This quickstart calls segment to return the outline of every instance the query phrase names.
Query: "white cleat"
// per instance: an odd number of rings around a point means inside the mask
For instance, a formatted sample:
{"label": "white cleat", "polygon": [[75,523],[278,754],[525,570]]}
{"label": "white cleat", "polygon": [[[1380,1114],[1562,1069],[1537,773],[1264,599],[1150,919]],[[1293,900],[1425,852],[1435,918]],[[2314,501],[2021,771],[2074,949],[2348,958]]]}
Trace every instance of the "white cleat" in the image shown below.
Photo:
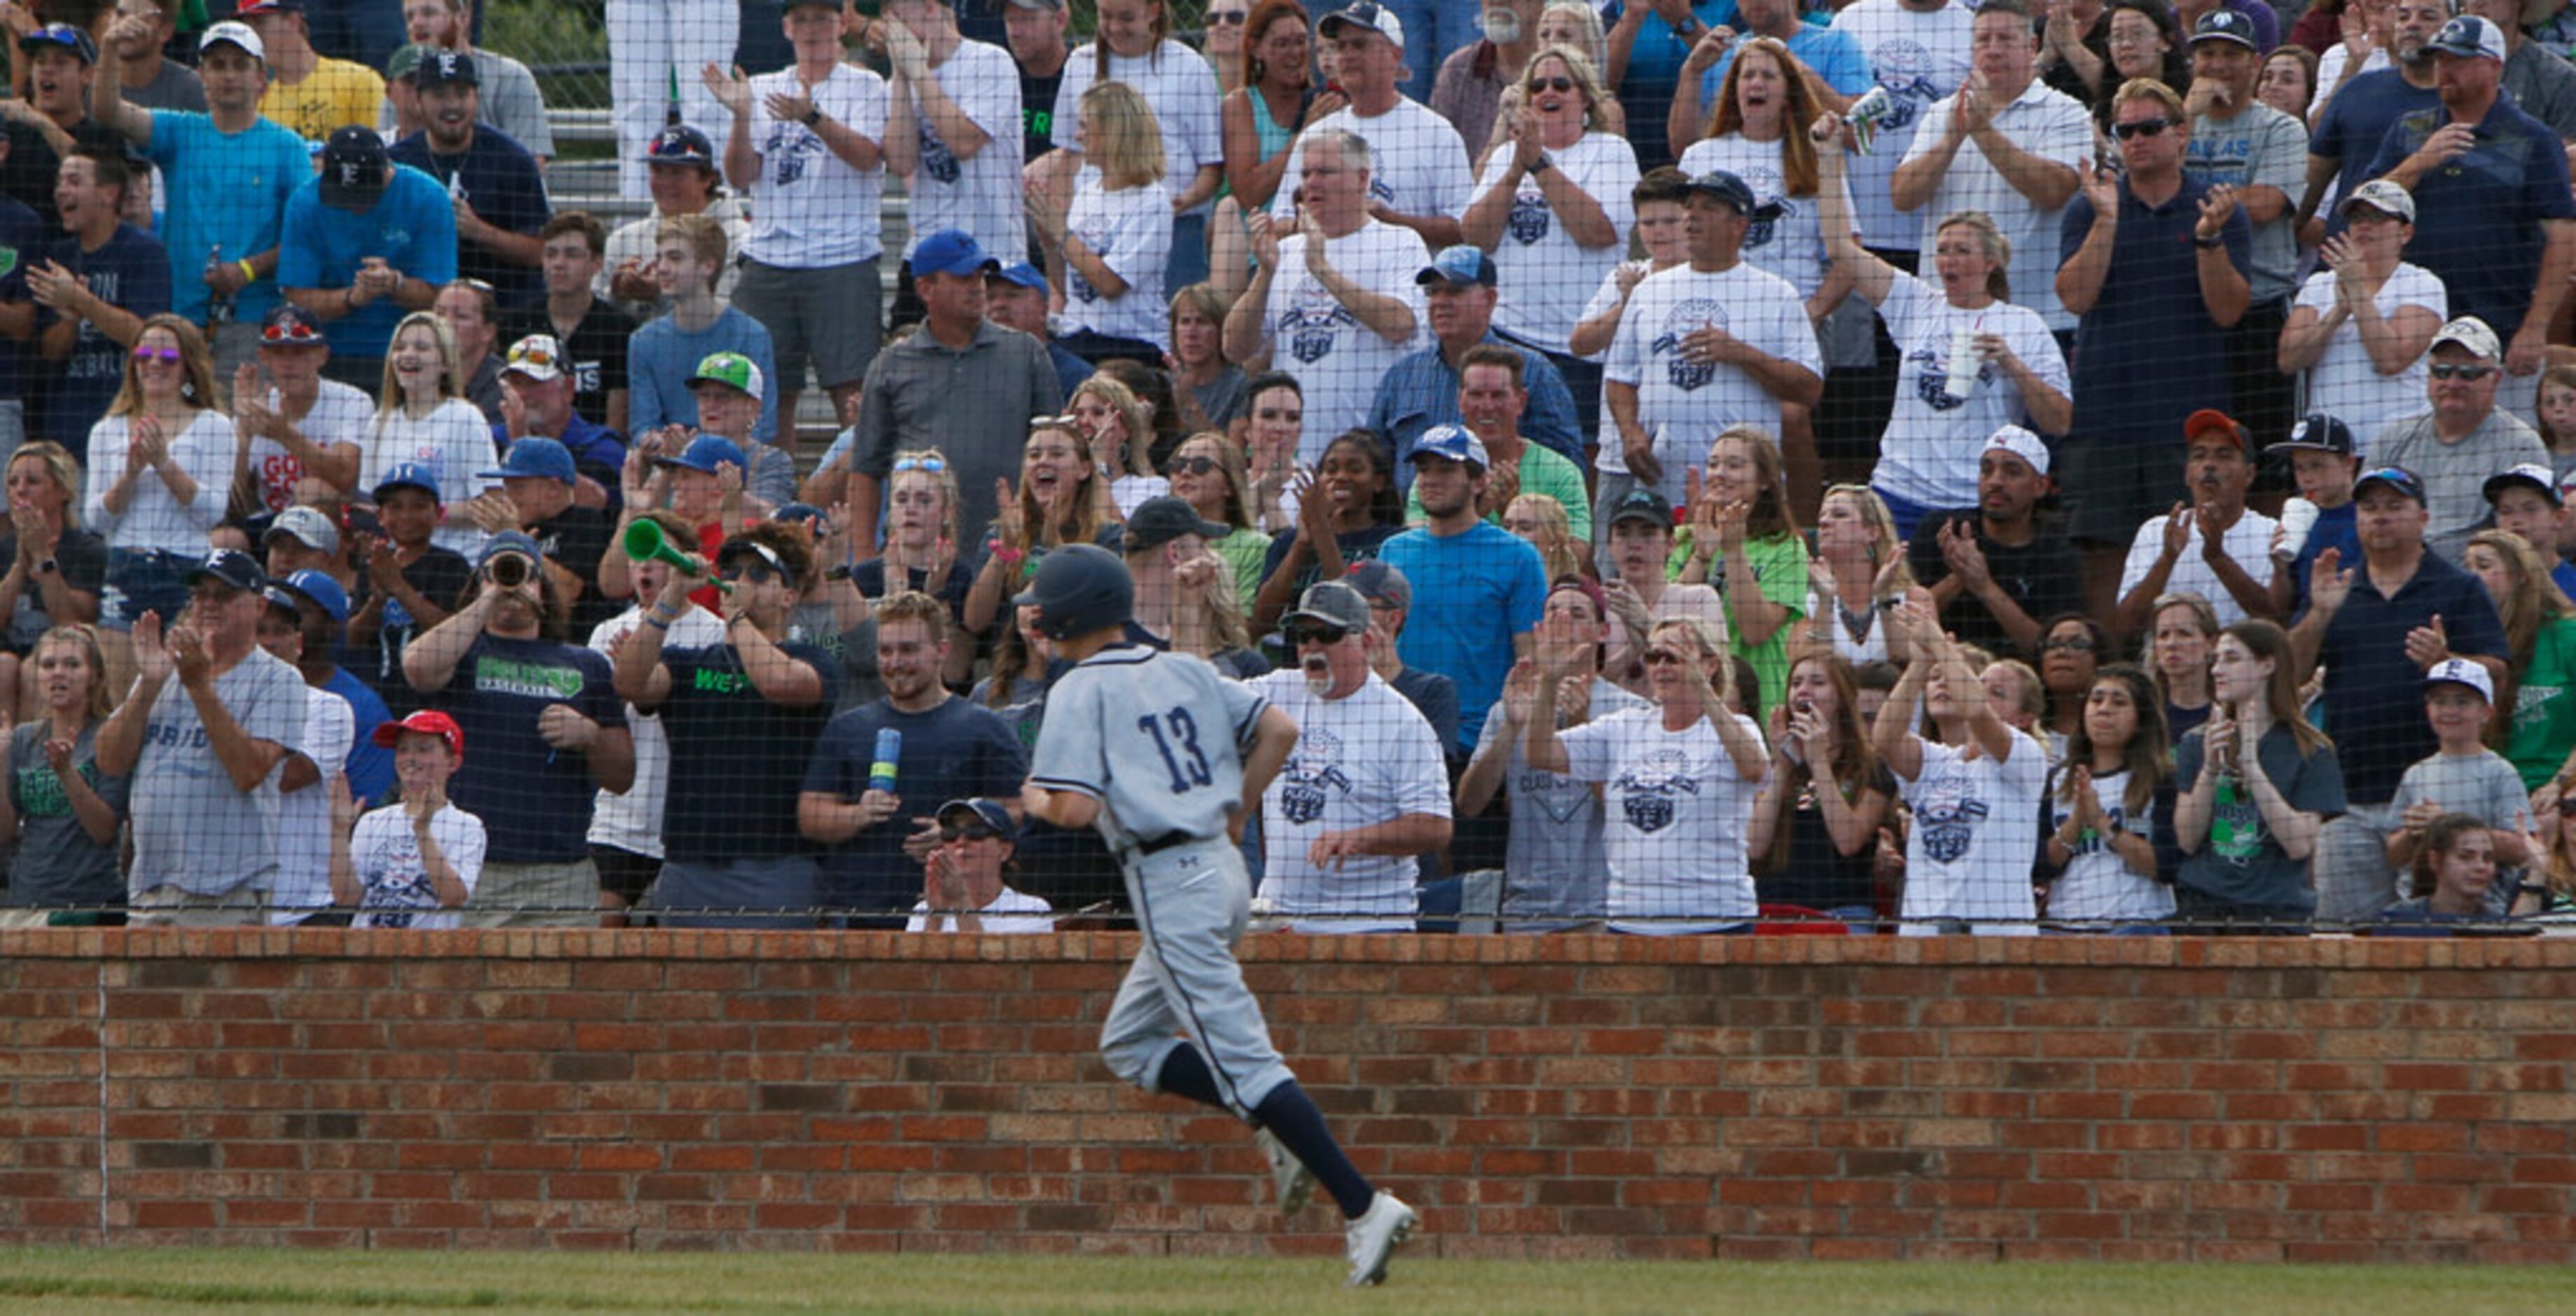
{"label": "white cleat", "polygon": [[1283,1215],[1293,1217],[1302,1211],[1310,1201],[1317,1183],[1312,1172],[1267,1129],[1256,1130],[1256,1143],[1268,1161],[1279,1207]]}
{"label": "white cleat", "polygon": [[1395,1248],[1410,1239],[1420,1225],[1416,1211],[1391,1194],[1381,1190],[1375,1194],[1367,1211],[1346,1226],[1347,1251],[1351,1267],[1345,1286],[1354,1288],[1379,1284],[1385,1279],[1389,1260]]}

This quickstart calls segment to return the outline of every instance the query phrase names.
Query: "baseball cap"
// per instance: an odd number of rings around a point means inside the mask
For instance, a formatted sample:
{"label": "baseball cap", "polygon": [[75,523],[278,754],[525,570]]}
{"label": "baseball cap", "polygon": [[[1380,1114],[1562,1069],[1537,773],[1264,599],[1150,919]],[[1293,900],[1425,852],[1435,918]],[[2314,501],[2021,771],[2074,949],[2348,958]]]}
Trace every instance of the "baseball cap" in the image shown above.
{"label": "baseball cap", "polygon": [[302,0],[243,0],[236,7],[234,17],[242,18],[261,13],[301,13],[305,9]]}
{"label": "baseball cap", "polygon": [[292,573],[278,582],[278,586],[317,605],[336,622],[345,622],[351,612],[346,590],[329,575],[317,569],[307,568]]}
{"label": "baseball cap", "polygon": [[447,714],[431,710],[419,710],[397,721],[378,723],[370,738],[378,748],[394,749],[404,733],[417,733],[437,736],[446,743],[452,759],[461,762],[464,750],[464,737],[460,726]]}
{"label": "baseball cap", "polygon": [[988,277],[996,277],[1016,286],[1026,289],[1044,291],[1048,286],[1044,274],[1027,262],[1019,262],[988,272]]}
{"label": "baseball cap", "polygon": [[422,61],[432,48],[424,44],[410,43],[398,47],[387,59],[384,71],[386,81],[390,84],[410,85],[414,74]]}
{"label": "baseball cap", "polygon": [[519,373],[539,382],[549,381],[563,376],[562,362],[563,350],[559,341],[551,335],[534,334],[521,338],[509,347],[502,373]]}
{"label": "baseball cap", "polygon": [[2492,22],[2475,15],[2460,15],[2447,21],[2426,46],[2428,50],[2460,57],[2489,58],[2502,63],[2507,57],[2506,44],[2502,33]]}
{"label": "baseball cap", "polygon": [[2254,26],[2249,16],[2223,6],[2203,16],[2195,24],[2189,44],[2196,45],[2204,41],[2231,41],[2251,50],[2259,49]]}
{"label": "baseball cap", "polygon": [[2044,442],[2033,432],[2017,425],[2006,425],[1994,431],[1981,452],[2001,451],[2007,452],[2021,459],[2040,475],[2050,474],[2050,453]]}
{"label": "baseball cap", "polygon": [[737,352],[723,351],[705,356],[684,383],[690,387],[709,382],[731,386],[757,401],[765,396],[765,380],[758,366],[747,357]]}
{"label": "baseball cap", "polygon": [[715,474],[720,464],[730,463],[747,472],[749,463],[740,447],[731,441],[715,435],[701,434],[692,440],[681,454],[675,457],[667,456],[656,459],[659,465],[692,470],[707,474]]}
{"label": "baseball cap", "polygon": [[2428,346],[2428,351],[2450,344],[2465,348],[2481,358],[2492,360],[2499,359],[2504,355],[2501,341],[2493,329],[2483,320],[2474,316],[2462,316],[2442,325]]}
{"label": "baseball cap", "polygon": [[2357,204],[2365,206],[2412,224],[2417,216],[2412,195],[2394,182],[2382,178],[2365,181],[2343,200],[2338,208],[2346,213]]}
{"label": "baseball cap", "polygon": [[1758,205],[1752,189],[1741,177],[1730,171],[1719,169],[1705,172],[1691,178],[1686,189],[1690,193],[1710,196],[1729,204],[1743,216],[1755,218],[1771,218],[1779,215],[1779,207]]}
{"label": "baseball cap", "polygon": [[1372,29],[1400,48],[1405,47],[1405,34],[1401,23],[1395,14],[1372,0],[1361,1],[1327,15],[1318,23],[1318,33],[1328,41],[1335,36],[1338,28],[1349,26],[1359,26]]}
{"label": "baseball cap", "polygon": [[1406,462],[1418,464],[1426,455],[1471,464],[1479,470],[1490,470],[1492,462],[1484,446],[1472,432],[1460,425],[1445,424],[1434,426],[1422,434],[1406,458]]}
{"label": "baseball cap", "polygon": [[923,238],[915,248],[908,262],[912,274],[916,279],[926,274],[962,275],[993,272],[1001,269],[1001,262],[986,252],[972,236],[960,230],[951,228],[936,231]]}
{"label": "baseball cap", "polygon": [[1605,592],[1600,584],[1589,577],[1578,574],[1568,574],[1559,577],[1549,586],[1548,593],[1551,597],[1556,592],[1571,591],[1581,594],[1593,604],[1596,617],[1605,620],[1611,615]]}
{"label": "baseball cap", "polygon": [[934,817],[942,827],[962,827],[977,823],[991,830],[1000,840],[1015,841],[1018,836],[1018,827],[1005,807],[994,799],[978,797],[948,800],[938,808]]}
{"label": "baseball cap", "polygon": [[294,505],[279,511],[262,537],[263,545],[272,543],[281,536],[292,538],[309,548],[335,554],[340,551],[341,543],[338,529],[327,515],[312,506]]}
{"label": "baseball cap", "polygon": [[1409,581],[1400,569],[1381,559],[1370,559],[1351,566],[1341,579],[1372,603],[1385,602],[1408,612],[1411,608],[1413,592]]}
{"label": "baseball cap", "polygon": [[1122,535],[1121,552],[1131,553],[1158,547],[1189,534],[1197,534],[1210,541],[1221,539],[1232,533],[1231,527],[1202,519],[1187,501],[1178,497],[1166,495],[1149,499],[1138,505],[1127,519]]}
{"label": "baseball cap", "polygon": [[2490,703],[2495,699],[2492,678],[2483,665],[2467,659],[2452,657],[2443,660],[2427,670],[2423,683],[2427,688],[2439,684],[2453,684],[2466,687],[2478,693],[2480,697]]}
{"label": "baseball cap", "polygon": [[391,467],[370,492],[380,503],[388,491],[402,487],[420,488],[440,497],[441,492],[436,469],[428,464],[416,461],[398,463]]}
{"label": "baseball cap", "polygon": [[2426,502],[2426,495],[2420,479],[2413,473],[2401,467],[2386,466],[2364,471],[2354,482],[2354,496],[2356,500],[2372,485],[2385,485],[2423,506]]}
{"label": "baseball cap", "polygon": [[2553,507],[2563,507],[2564,503],[2555,474],[2548,466],[2533,463],[2520,463],[2487,479],[2482,486],[2482,493],[2486,501],[2492,505],[2504,491],[2517,484],[2528,485],[2539,490]]}
{"label": "baseball cap", "polygon": [[1284,624],[1304,620],[1352,633],[1366,631],[1370,624],[1370,612],[1367,600],[1360,592],[1341,580],[1319,582],[1302,593],[1297,609],[1282,619]]}
{"label": "baseball cap", "polygon": [[2242,452],[2250,455],[2252,450],[2250,434],[2242,424],[2224,413],[2212,408],[2204,408],[2191,413],[2184,422],[2184,436],[2187,443],[2214,432],[2230,438]]}
{"label": "baseball cap", "polygon": [[262,317],[262,342],[263,346],[282,347],[327,346],[322,328],[309,312],[289,301],[281,300]]}
{"label": "baseball cap", "polygon": [[472,55],[466,52],[443,49],[434,49],[425,52],[410,76],[415,88],[446,86],[479,87],[479,73]]}
{"label": "baseball cap", "polygon": [[756,558],[782,579],[792,581],[794,574],[776,551],[755,539],[736,536],[720,546],[716,554],[716,565],[720,573],[731,569],[735,563],[746,557]]}
{"label": "baseball cap", "polygon": [[1009,0],[1010,4],[1023,9],[1035,11],[1048,11],[1063,10],[1065,0]]}
{"label": "baseball cap", "polygon": [[1488,254],[1482,248],[1469,244],[1459,244],[1443,248],[1416,276],[1415,281],[1421,287],[1436,283],[1469,284],[1494,287],[1498,284],[1498,270]]}
{"label": "baseball cap", "polygon": [[576,484],[578,479],[575,461],[567,448],[557,440],[541,436],[524,436],[512,440],[499,469],[476,472],[477,479],[541,478],[555,480],[567,485]]}
{"label": "baseball cap", "polygon": [[2294,426],[2287,438],[2273,445],[2276,450],[2313,450],[2349,457],[2355,454],[2355,438],[2349,426],[2334,416],[2321,412],[2308,414]]}
{"label": "baseball cap", "polygon": [[652,165],[692,165],[711,168],[715,165],[714,146],[704,133],[686,124],[674,124],[664,128],[651,139],[644,156],[645,162]]}
{"label": "baseball cap", "polygon": [[522,531],[510,530],[491,535],[477,556],[477,566],[487,566],[498,557],[514,554],[528,558],[533,562],[544,560],[542,551],[534,539]]}
{"label": "baseball cap", "polygon": [[18,39],[17,47],[20,51],[33,54],[47,48],[67,50],[75,54],[84,64],[97,65],[98,52],[94,42],[87,32],[72,24],[56,22],[43,25],[27,32]]}
{"label": "baseball cap", "polygon": [[201,54],[219,44],[232,44],[259,61],[265,62],[264,43],[255,30],[245,23],[227,20],[210,25],[200,37],[199,48]]}
{"label": "baseball cap", "polygon": [[183,573],[182,582],[192,588],[201,581],[211,578],[238,590],[256,592],[263,590],[267,583],[266,575],[257,560],[245,552],[233,549],[217,549]]}
{"label": "baseball cap", "polygon": [[1674,510],[1668,499],[1652,488],[1632,487],[1611,509],[1606,523],[1613,526],[1624,521],[1646,521],[1668,531],[1675,526]]}
{"label": "baseball cap", "polygon": [[382,196],[390,180],[391,163],[385,144],[373,129],[353,123],[334,130],[322,150],[322,165],[318,180],[319,198],[327,205],[346,210],[371,209]]}

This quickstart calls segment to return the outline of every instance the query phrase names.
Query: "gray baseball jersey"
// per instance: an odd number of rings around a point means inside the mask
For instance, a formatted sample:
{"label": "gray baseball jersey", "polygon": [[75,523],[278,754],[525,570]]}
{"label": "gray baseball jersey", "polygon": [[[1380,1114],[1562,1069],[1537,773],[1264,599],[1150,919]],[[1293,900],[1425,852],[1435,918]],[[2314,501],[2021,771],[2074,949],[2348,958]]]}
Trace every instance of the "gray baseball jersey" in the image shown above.
{"label": "gray baseball jersey", "polygon": [[1032,760],[1031,782],[1045,789],[1078,792],[1103,802],[1097,828],[1113,851],[1176,833],[1203,838],[1220,836],[1241,802],[1242,757],[1268,701],[1195,657],[1123,645],[1099,652],[1078,664],[1050,688],[1046,713]]}

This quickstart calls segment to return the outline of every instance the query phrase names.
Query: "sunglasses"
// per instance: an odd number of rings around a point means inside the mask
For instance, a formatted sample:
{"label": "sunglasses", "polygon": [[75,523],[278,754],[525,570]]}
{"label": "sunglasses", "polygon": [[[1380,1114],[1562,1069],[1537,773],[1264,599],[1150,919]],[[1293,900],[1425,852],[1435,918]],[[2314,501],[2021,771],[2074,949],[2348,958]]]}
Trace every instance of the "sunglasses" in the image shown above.
{"label": "sunglasses", "polygon": [[1202,456],[1175,457],[1166,467],[1167,474],[1204,475],[1220,469],[1218,459]]}
{"label": "sunglasses", "polygon": [[1688,656],[1678,651],[1660,647],[1646,649],[1643,654],[1643,662],[1648,665],[1673,664],[1686,664],[1689,660]]}
{"label": "sunglasses", "polygon": [[2476,365],[2443,363],[2429,366],[2427,371],[2434,380],[2451,380],[2455,379],[2473,382],[2484,379],[2498,372],[2499,368],[2491,365]]}
{"label": "sunglasses", "polygon": [[942,823],[938,829],[942,842],[953,842],[958,840],[977,841],[992,839],[1001,834],[987,824],[978,822],[959,825]]}
{"label": "sunglasses", "polygon": [[1561,74],[1547,77],[1533,78],[1525,86],[1526,91],[1532,94],[1550,91],[1562,93],[1575,91],[1578,84],[1571,78]]}
{"label": "sunglasses", "polygon": [[892,471],[899,473],[916,471],[935,474],[947,470],[947,464],[940,456],[927,456],[923,457],[899,457],[892,465]]}
{"label": "sunglasses", "polygon": [[716,574],[718,580],[730,583],[748,579],[751,584],[764,584],[781,577],[779,572],[767,564],[759,561],[752,561],[719,568]]}
{"label": "sunglasses", "polygon": [[156,348],[137,346],[132,352],[133,359],[139,362],[157,361],[174,365],[182,360],[182,352],[177,348]]}
{"label": "sunglasses", "polygon": [[262,333],[263,341],[272,344],[313,344],[322,342],[322,335],[309,325],[299,322],[291,322],[263,327]]}
{"label": "sunglasses", "polygon": [[1206,24],[1213,26],[1243,26],[1248,20],[1248,11],[1209,11],[1204,16]]}
{"label": "sunglasses", "polygon": [[2113,131],[2117,138],[2124,141],[2143,136],[2155,136],[2161,134],[2174,125],[2174,121],[2162,116],[2133,122],[2124,122],[2114,125]]}
{"label": "sunglasses", "polygon": [[1311,624],[1303,624],[1286,628],[1286,637],[1292,646],[1301,646],[1312,643],[1329,646],[1341,642],[1350,633],[1342,628]]}

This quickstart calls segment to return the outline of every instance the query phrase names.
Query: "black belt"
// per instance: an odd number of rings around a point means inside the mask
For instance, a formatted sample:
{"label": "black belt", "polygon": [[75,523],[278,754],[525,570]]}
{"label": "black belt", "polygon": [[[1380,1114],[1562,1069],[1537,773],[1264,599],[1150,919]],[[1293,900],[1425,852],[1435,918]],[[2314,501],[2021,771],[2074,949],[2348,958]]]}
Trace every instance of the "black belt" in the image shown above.
{"label": "black belt", "polygon": [[1193,834],[1176,830],[1137,842],[1133,848],[1140,856],[1149,856],[1200,839]]}

